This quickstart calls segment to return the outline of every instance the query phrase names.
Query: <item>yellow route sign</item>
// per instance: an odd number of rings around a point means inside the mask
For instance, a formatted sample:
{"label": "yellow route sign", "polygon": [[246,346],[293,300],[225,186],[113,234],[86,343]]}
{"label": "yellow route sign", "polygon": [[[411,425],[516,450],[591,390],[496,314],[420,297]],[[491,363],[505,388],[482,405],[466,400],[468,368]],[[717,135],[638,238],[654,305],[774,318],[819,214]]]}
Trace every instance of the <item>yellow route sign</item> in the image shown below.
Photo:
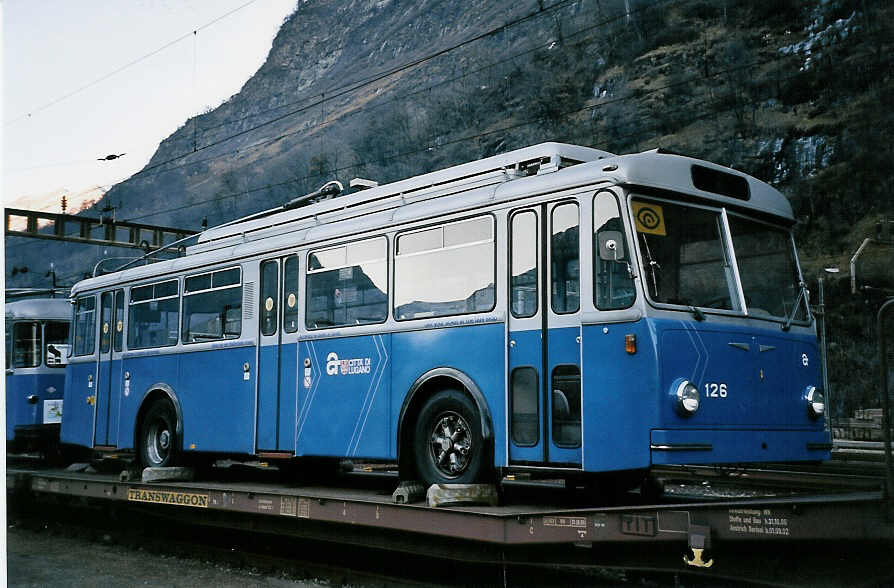
{"label": "yellow route sign", "polygon": [[636,228],[638,232],[663,236],[666,236],[666,232],[662,206],[654,203],[638,202],[634,201],[632,205]]}

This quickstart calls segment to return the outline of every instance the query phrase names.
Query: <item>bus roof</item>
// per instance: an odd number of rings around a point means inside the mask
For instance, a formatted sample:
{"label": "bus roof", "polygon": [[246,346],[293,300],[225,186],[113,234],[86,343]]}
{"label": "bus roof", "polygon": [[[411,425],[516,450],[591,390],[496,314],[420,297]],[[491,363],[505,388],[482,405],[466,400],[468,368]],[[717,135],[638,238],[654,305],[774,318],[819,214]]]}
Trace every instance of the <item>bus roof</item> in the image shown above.
{"label": "bus roof", "polygon": [[44,320],[48,319],[59,320],[70,320],[72,311],[70,303],[68,299],[63,298],[61,299],[30,299],[8,302],[5,305],[5,316],[7,321],[14,320]]}
{"label": "bus roof", "polygon": [[[794,222],[793,210],[787,198],[780,192],[768,184],[742,172],[702,160],[676,154],[663,153],[660,149],[640,153],[616,156],[598,163],[606,177],[613,179],[616,183],[635,187],[639,186],[698,196],[726,205],[736,206],[771,215],[790,224]],[[700,182],[693,168],[700,168],[714,171],[722,178],[738,178],[747,187],[742,194],[731,196],[720,191],[706,189],[705,183],[710,187],[711,181]]]}
{"label": "bus roof", "polygon": [[[87,290],[204,266],[232,259],[377,229],[426,217],[524,197],[533,193],[548,193],[601,182],[636,189],[663,190],[702,198],[720,205],[729,205],[769,215],[786,224],[794,223],[791,205],[779,191],[747,174],[701,160],[657,150],[619,156],[596,149],[558,143],[545,143],[326,200],[291,210],[273,211],[268,215],[209,229],[200,235],[196,244],[187,248],[185,257],[135,267],[80,282],[72,288],[72,295]],[[695,167],[719,177],[720,182],[697,182],[694,176]],[[732,196],[723,195],[723,187],[731,181],[740,190]]]}
{"label": "bus roof", "polygon": [[487,185],[501,183],[513,178],[512,173],[542,174],[575,164],[613,157],[611,153],[591,148],[552,142],[547,142],[432,172],[338,197],[315,204],[228,226],[210,229],[202,233],[193,249],[203,250],[202,245],[251,232],[275,224],[284,224],[334,211],[367,206],[374,209],[377,202],[397,196],[403,196],[414,199],[422,195],[433,196],[447,195]]}

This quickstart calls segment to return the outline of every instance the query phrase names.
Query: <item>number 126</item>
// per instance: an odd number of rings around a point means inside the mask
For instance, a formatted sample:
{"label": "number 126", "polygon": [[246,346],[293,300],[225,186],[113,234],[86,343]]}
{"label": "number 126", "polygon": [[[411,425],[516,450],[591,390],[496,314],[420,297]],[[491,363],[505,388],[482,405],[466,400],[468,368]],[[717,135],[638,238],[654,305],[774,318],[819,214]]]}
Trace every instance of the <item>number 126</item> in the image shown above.
{"label": "number 126", "polygon": [[727,383],[707,383],[704,385],[705,389],[706,397],[713,398],[726,398],[728,394],[727,387]]}

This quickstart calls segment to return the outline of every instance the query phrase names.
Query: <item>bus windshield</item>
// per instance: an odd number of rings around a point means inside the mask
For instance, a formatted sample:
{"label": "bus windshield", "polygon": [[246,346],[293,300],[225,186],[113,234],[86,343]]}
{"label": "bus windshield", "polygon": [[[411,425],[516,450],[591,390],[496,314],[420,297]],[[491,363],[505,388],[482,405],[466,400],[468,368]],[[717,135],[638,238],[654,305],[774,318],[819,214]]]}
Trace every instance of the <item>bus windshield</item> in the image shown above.
{"label": "bus windshield", "polygon": [[731,241],[748,315],[785,319],[799,306],[792,319],[802,321],[807,319],[806,304],[802,303],[799,274],[792,240],[787,230],[732,214],[727,215],[732,239],[727,238],[721,211],[680,204],[635,198],[632,204],[646,292],[652,302],[739,312],[744,312],[736,283],[733,256],[728,245]]}

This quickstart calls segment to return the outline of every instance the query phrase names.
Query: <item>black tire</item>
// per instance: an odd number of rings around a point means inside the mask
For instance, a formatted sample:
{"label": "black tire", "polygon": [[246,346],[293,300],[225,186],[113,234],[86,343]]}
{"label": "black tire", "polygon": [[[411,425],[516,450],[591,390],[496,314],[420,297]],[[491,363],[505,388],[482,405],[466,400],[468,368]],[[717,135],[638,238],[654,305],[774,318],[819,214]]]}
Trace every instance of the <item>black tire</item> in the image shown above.
{"label": "black tire", "polygon": [[437,483],[454,483],[465,484],[485,481],[492,467],[490,453],[484,442],[478,409],[469,397],[457,390],[444,390],[437,393],[427,401],[420,412],[416,423],[413,444],[414,459],[417,473],[426,486]]}
{"label": "black tire", "polygon": [[178,440],[176,432],[176,414],[171,404],[166,401],[159,401],[151,405],[141,421],[139,437],[139,454],[141,464],[145,467],[169,467],[176,464],[178,451]]}

